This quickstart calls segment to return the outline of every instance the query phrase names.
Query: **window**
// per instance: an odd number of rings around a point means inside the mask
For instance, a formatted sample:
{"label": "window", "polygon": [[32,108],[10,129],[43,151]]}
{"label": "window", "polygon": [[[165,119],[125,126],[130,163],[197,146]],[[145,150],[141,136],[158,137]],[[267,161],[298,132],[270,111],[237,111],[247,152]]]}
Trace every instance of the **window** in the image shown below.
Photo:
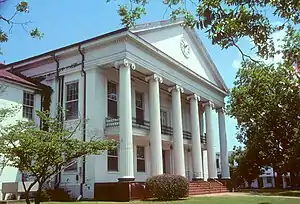
{"label": "window", "polygon": [[75,160],[70,161],[65,167],[64,171],[77,171],[78,170],[77,163],[78,165],[77,160],[73,159]]}
{"label": "window", "polygon": [[219,168],[220,168],[220,165],[218,157],[216,160],[216,167]]}
{"label": "window", "polygon": [[66,120],[75,119],[79,118],[78,117],[78,82],[73,82],[66,85],[66,92],[67,96],[66,103]]}
{"label": "window", "polygon": [[144,147],[142,146],[137,146],[137,172],[146,172],[145,169],[145,154]]}
{"label": "window", "polygon": [[27,92],[23,92],[23,117],[31,120],[32,119],[33,119],[34,100],[34,94],[32,93]]}
{"label": "window", "polygon": [[143,94],[141,93],[136,92],[135,97],[136,95],[136,120],[137,124],[143,124],[144,122],[144,116],[143,101]]}
{"label": "window", "polygon": [[118,150],[116,149],[112,150],[109,150],[107,154],[108,157],[107,160],[108,171],[118,171]]}
{"label": "window", "polygon": [[161,110],[160,113],[161,121],[161,125],[168,126],[168,121],[167,112],[163,110]]}
{"label": "window", "polygon": [[107,91],[108,107],[108,117],[111,118],[117,118],[117,85],[115,83],[109,82],[108,81],[107,87]]}

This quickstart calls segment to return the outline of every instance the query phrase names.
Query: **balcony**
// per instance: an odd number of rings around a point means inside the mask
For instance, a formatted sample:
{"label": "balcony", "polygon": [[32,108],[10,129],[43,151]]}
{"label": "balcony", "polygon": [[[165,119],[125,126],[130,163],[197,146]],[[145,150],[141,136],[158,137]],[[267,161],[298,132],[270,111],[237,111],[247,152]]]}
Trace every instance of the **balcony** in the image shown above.
{"label": "balcony", "polygon": [[[148,135],[148,131],[150,130],[150,122],[148,121],[135,118],[132,118],[132,126],[134,129],[134,133],[136,134],[145,136]],[[106,118],[106,126],[105,124],[106,129],[119,129],[120,123],[120,122],[119,118]],[[163,135],[172,136],[173,136],[173,128],[169,126],[163,125],[161,125],[161,132]],[[183,130],[183,138],[189,140],[193,139],[192,138],[192,136],[191,132]],[[202,144],[206,144],[206,135],[201,135],[201,142]],[[118,131],[113,131],[115,132],[110,132],[113,134],[118,134]]]}
{"label": "balcony", "polygon": [[[149,130],[150,128],[150,122],[148,121],[135,118],[132,118],[132,126],[133,128],[144,129]],[[106,118],[106,126],[104,127],[109,128],[116,128],[120,126],[120,119],[118,118]]]}

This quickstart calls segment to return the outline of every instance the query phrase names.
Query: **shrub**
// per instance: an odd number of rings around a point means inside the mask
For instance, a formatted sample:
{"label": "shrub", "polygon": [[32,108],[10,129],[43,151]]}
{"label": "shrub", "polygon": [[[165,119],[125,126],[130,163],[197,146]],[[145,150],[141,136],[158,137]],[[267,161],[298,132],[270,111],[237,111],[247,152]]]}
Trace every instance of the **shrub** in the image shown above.
{"label": "shrub", "polygon": [[70,201],[71,199],[68,191],[62,188],[57,188],[55,189],[44,189],[42,192],[41,197],[41,201]]}
{"label": "shrub", "polygon": [[147,179],[146,183],[146,187],[152,196],[153,197],[158,199],[159,200],[177,200],[188,196],[188,192],[189,184],[186,178],[182,176],[178,175],[163,174],[163,175],[154,176]]}

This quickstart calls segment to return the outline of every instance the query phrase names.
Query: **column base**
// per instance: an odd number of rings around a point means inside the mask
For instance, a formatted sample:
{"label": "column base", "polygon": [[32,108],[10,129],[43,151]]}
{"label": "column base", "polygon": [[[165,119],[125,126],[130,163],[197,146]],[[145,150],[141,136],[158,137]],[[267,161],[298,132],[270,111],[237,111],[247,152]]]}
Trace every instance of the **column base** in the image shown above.
{"label": "column base", "polygon": [[119,180],[117,181],[122,182],[132,182],[136,179],[133,177],[122,177],[117,179]]}

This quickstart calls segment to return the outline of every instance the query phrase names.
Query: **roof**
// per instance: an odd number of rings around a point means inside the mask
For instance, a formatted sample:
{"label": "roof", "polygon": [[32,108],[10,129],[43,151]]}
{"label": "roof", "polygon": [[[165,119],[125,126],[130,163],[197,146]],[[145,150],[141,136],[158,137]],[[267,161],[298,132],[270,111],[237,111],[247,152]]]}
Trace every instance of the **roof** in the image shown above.
{"label": "roof", "polygon": [[[184,19],[183,18],[179,18],[175,20],[171,19],[148,23],[140,24],[130,29],[133,33],[137,33],[151,31],[159,29],[166,28],[172,26],[180,25],[184,23]],[[220,83],[223,89],[224,89],[228,94],[229,90],[220,73],[212,59],[204,45],[200,38],[194,29],[186,29],[186,31],[190,31],[189,32],[195,40],[196,45],[201,49],[202,53],[208,62],[211,66],[212,70],[215,75],[217,80],[219,80]]]}
{"label": "roof", "polygon": [[14,82],[25,85],[29,86],[38,87],[35,84],[28,81],[20,77],[13,74],[8,71],[2,69],[1,71],[0,69],[0,79],[4,79]]}

